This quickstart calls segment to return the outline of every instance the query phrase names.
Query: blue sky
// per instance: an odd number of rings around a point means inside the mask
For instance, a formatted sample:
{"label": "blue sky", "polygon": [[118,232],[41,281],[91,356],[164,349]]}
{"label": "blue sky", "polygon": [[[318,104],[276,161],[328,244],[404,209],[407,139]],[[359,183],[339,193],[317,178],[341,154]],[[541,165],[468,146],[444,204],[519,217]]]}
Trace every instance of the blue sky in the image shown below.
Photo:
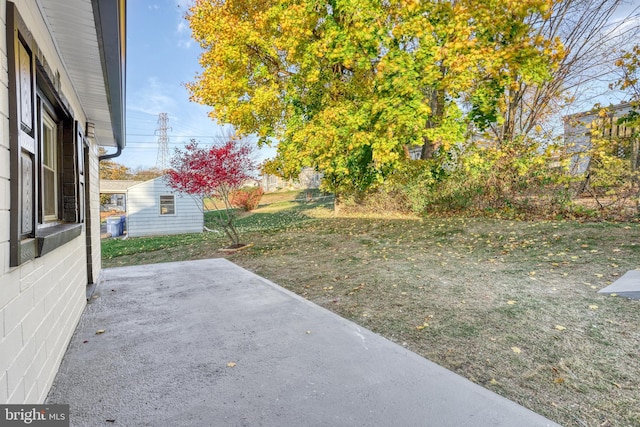
{"label": "blue sky", "polygon": [[[189,0],[129,0],[127,4],[127,101],[126,109],[127,133],[126,147],[122,155],[113,160],[130,168],[155,166],[158,156],[158,119],[160,113],[168,113],[168,131],[170,155],[175,148],[194,138],[205,144],[213,143],[224,130],[207,116],[210,108],[189,101],[189,95],[183,83],[191,81],[200,70],[198,59],[200,48],[191,38],[188,23],[184,18]],[[273,148],[256,151],[256,158],[260,160],[275,155]]]}

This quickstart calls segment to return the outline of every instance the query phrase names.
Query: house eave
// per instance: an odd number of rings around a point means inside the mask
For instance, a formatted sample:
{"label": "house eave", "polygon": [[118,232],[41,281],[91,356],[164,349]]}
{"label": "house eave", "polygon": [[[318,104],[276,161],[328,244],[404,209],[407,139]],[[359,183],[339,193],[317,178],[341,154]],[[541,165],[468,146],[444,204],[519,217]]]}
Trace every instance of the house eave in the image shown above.
{"label": "house eave", "polygon": [[87,121],[93,125],[95,142],[99,145],[107,147],[116,147],[120,152],[125,146],[126,135],[125,106],[126,52],[126,0],[66,0],[62,3],[58,0],[36,0],[41,14],[47,26],[81,106]]}
{"label": "house eave", "polygon": [[94,15],[99,46],[102,57],[103,72],[107,88],[107,96],[109,101],[114,137],[117,146],[122,150],[125,146],[125,98],[126,54],[126,0],[92,0]]}

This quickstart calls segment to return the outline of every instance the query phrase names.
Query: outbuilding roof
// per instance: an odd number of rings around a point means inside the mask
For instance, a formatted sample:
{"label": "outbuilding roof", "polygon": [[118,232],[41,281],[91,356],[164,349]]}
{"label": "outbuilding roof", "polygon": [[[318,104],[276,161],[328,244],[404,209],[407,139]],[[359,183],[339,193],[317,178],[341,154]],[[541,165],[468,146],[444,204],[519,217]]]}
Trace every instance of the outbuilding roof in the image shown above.
{"label": "outbuilding roof", "polygon": [[145,181],[123,180],[100,180],[100,193],[105,194],[115,194],[126,193],[129,187],[143,183]]}

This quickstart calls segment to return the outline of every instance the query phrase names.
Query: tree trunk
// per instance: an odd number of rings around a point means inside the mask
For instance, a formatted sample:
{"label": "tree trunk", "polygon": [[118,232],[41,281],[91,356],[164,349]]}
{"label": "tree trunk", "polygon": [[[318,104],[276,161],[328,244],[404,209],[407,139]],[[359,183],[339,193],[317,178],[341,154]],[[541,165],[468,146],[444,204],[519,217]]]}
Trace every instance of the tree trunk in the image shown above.
{"label": "tree trunk", "polygon": [[[432,112],[431,117],[426,124],[426,129],[432,129],[440,125],[444,116],[445,102],[445,91],[442,89],[436,89],[431,93],[430,100],[430,104]],[[420,158],[424,160],[433,158],[434,154],[441,145],[441,141],[436,141],[425,137],[423,140],[423,144]]]}
{"label": "tree trunk", "polygon": [[334,198],[334,215],[337,216],[340,211],[340,195],[337,193],[335,193]]}

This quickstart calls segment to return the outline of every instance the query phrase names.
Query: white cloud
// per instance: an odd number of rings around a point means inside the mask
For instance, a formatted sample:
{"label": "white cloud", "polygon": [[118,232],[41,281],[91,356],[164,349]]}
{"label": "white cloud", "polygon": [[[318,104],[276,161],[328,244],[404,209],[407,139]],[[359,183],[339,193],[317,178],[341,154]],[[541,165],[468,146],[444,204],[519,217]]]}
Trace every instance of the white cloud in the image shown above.
{"label": "white cloud", "polygon": [[175,33],[177,40],[177,47],[185,49],[190,49],[193,44],[193,40],[191,37],[191,32],[185,16],[190,7],[192,3],[192,0],[176,0],[177,8],[176,8],[179,14],[179,20],[176,26]]}
{"label": "white cloud", "polygon": [[181,21],[178,24],[175,32],[177,36],[177,46],[181,48],[188,49],[192,47],[193,41],[191,37],[191,32],[189,27],[185,19],[181,17]]}
{"label": "white cloud", "polygon": [[165,85],[160,82],[157,77],[150,76],[147,80],[146,85],[134,91],[129,90],[127,97],[127,108],[132,111],[140,112],[148,114],[160,114],[158,113],[174,110],[177,104],[175,98],[170,94],[173,89],[171,86]]}
{"label": "white cloud", "polygon": [[640,27],[640,6],[635,6],[632,4],[623,3],[611,17],[605,28],[609,33],[609,37],[616,37],[621,38],[623,42],[635,43],[636,38]]}

